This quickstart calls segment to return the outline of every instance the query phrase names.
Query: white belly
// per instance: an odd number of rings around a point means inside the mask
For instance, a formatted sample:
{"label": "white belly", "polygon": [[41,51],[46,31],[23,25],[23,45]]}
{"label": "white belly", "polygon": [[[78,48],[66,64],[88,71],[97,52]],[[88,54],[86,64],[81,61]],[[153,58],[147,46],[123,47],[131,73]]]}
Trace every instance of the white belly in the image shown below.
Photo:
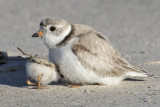
{"label": "white belly", "polygon": [[122,79],[123,78],[107,77],[100,77],[93,72],[93,71],[85,69],[78,60],[77,58],[71,50],[69,45],[64,47],[56,48],[54,50],[52,49],[49,50],[49,60],[53,62],[57,65],[59,66],[60,70],[65,79],[73,83],[88,84],[98,83],[106,85],[115,85],[119,83]]}
{"label": "white belly", "polygon": [[87,76],[86,73],[87,73],[86,71],[81,65],[77,58],[74,54],[70,49],[69,46],[68,47],[64,47],[53,49],[55,50],[50,50],[49,53],[49,60],[52,61],[59,66],[60,70],[60,71],[66,80],[69,80],[70,82],[77,83],[87,83],[85,82],[89,81]]}

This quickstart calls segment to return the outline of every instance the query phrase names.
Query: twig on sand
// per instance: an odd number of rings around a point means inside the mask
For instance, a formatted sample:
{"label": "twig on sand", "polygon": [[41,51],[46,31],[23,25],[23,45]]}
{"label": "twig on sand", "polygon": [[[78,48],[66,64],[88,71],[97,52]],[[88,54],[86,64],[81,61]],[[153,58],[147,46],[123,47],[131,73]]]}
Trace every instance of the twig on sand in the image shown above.
{"label": "twig on sand", "polygon": [[143,64],[152,64],[152,65],[156,64],[160,64],[160,61],[156,61],[152,62],[148,62]]}
{"label": "twig on sand", "polygon": [[27,56],[31,57],[33,56],[26,53],[21,49],[18,47],[17,48],[23,55],[27,55]]}
{"label": "twig on sand", "polygon": [[11,67],[0,69],[0,72],[9,71],[13,71],[25,69],[21,66],[11,66]]}

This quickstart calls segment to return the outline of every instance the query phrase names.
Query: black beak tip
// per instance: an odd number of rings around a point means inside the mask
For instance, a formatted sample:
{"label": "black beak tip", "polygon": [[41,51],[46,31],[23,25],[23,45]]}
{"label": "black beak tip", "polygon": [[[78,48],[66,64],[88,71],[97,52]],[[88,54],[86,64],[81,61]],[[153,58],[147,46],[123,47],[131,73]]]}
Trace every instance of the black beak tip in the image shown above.
{"label": "black beak tip", "polygon": [[34,37],[38,37],[37,33],[35,33],[31,36]]}

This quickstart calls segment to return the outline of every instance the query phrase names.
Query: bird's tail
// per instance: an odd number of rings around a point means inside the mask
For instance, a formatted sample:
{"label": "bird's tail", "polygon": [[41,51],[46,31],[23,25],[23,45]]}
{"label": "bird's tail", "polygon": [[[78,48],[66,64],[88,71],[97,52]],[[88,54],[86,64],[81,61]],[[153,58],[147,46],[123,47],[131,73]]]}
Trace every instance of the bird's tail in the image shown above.
{"label": "bird's tail", "polygon": [[147,73],[145,71],[141,70],[138,68],[130,66],[128,67],[127,65],[125,68],[128,72],[127,71],[124,75],[124,78],[136,79],[140,80],[145,78],[148,77]]}

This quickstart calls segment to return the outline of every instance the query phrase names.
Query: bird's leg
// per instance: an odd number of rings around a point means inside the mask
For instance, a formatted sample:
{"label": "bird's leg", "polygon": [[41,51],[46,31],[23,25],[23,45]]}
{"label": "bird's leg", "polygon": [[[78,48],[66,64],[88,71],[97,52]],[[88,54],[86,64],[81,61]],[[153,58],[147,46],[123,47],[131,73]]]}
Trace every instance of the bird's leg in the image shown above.
{"label": "bird's leg", "polygon": [[98,83],[99,86],[104,86],[104,84]]}
{"label": "bird's leg", "polygon": [[75,88],[82,86],[80,85],[68,85],[68,87]]}
{"label": "bird's leg", "polygon": [[32,83],[30,80],[30,78],[27,79],[27,84],[30,85],[37,85],[37,83]]}
{"label": "bird's leg", "polygon": [[38,80],[37,89],[45,89],[43,88],[45,87],[41,86],[40,81],[43,75],[44,74],[40,74],[39,76],[38,74]]}

